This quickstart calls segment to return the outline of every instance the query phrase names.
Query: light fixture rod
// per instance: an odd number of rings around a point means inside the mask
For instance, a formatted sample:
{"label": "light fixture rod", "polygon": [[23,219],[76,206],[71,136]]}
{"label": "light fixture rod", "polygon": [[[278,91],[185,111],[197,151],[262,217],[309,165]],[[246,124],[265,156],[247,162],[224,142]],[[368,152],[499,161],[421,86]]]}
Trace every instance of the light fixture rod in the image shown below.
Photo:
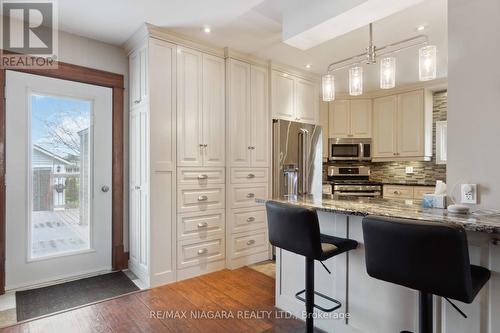
{"label": "light fixture rod", "polygon": [[[368,64],[375,62],[376,58],[387,54],[400,52],[409,48],[428,44],[428,35],[419,35],[393,43],[384,46],[380,48],[376,48],[373,44],[373,28],[371,22],[369,25],[369,45],[366,52],[337,61],[330,64],[327,69],[327,73],[338,71],[362,62],[364,58]],[[403,45],[408,43],[412,43],[409,45]]]}

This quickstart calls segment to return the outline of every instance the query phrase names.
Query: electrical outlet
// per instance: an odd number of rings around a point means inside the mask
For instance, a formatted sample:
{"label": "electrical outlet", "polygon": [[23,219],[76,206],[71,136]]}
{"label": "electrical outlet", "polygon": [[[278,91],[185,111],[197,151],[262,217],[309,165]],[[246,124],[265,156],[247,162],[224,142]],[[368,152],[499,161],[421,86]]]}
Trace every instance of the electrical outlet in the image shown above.
{"label": "electrical outlet", "polygon": [[464,203],[473,204],[477,204],[477,185],[475,184],[462,184],[461,187],[461,202]]}
{"label": "electrical outlet", "polygon": [[407,166],[405,169],[406,174],[413,174],[414,172],[414,167],[412,166]]}

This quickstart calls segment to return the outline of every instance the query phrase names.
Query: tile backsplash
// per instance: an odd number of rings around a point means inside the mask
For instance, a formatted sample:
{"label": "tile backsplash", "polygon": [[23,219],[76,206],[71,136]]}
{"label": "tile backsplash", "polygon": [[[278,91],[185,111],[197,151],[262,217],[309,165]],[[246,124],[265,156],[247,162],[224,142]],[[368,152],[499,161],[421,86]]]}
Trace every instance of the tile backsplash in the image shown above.
{"label": "tile backsplash", "polygon": [[[442,121],[447,120],[447,92],[438,92],[433,95],[433,156],[430,162],[382,162],[362,163],[342,162],[343,165],[368,165],[371,169],[371,180],[386,183],[416,184],[421,185],[434,185],[437,180],[446,180],[446,165],[442,164],[435,164],[436,121]],[[405,170],[407,166],[412,166],[414,170],[414,174],[406,174]]]}

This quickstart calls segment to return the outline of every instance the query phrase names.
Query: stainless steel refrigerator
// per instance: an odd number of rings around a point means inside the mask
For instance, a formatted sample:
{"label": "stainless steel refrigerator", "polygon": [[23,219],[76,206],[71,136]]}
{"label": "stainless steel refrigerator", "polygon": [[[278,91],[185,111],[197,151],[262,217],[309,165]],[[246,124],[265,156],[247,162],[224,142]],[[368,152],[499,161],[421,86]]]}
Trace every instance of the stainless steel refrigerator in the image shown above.
{"label": "stainless steel refrigerator", "polygon": [[321,126],[283,120],[273,120],[273,197],[312,195],[315,197],[321,197],[322,191],[322,130]]}

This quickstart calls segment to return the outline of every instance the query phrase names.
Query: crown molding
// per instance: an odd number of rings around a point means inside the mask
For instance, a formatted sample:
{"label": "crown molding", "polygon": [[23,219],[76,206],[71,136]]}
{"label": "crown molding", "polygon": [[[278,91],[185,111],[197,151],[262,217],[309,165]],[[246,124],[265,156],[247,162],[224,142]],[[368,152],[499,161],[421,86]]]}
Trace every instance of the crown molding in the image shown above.
{"label": "crown molding", "polygon": [[319,83],[321,82],[321,75],[303,70],[298,68],[280,63],[275,61],[271,61],[270,66],[271,70],[273,70],[292,75],[296,76]]}
{"label": "crown molding", "polygon": [[225,53],[225,59],[229,58],[249,63],[253,65],[255,65],[268,68],[267,67],[269,66],[270,60],[259,58],[251,54],[246,53],[227,47],[224,49]]}

